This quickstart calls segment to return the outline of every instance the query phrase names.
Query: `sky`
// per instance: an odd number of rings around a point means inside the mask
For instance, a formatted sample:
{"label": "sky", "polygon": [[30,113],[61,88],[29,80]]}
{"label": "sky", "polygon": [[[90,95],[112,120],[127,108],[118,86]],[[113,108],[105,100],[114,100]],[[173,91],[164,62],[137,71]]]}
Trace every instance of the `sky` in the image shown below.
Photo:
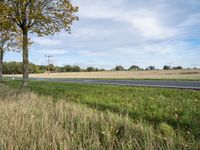
{"label": "sky", "polygon": [[[34,44],[30,47],[29,54],[30,61],[37,64],[44,65],[48,64],[45,55],[52,55],[53,57],[51,63],[55,65],[63,66],[68,64],[73,65],[78,65],[84,68],[91,66],[108,69],[114,68],[117,65],[121,65],[128,69],[132,65],[137,65],[144,68],[152,65],[157,68],[161,68],[165,65],[189,67],[200,66],[200,0],[94,0],[72,0],[73,4],[79,7],[79,11],[77,14],[80,20],[73,23],[71,35],[64,31],[53,36],[38,37],[35,35],[29,35]],[[8,52],[5,56],[5,61],[22,61],[21,53]]]}

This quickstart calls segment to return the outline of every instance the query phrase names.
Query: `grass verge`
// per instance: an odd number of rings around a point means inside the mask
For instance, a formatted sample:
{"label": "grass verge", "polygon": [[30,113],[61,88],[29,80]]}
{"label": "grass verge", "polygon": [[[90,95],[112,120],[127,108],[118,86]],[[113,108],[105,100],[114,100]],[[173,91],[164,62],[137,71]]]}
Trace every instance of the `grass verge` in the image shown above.
{"label": "grass verge", "polygon": [[[118,114],[128,115],[131,119],[145,121],[155,126],[156,126],[163,122],[168,124],[174,128],[178,132],[182,132],[186,136],[190,137],[190,135],[195,136],[197,140],[200,140],[200,92],[196,91],[188,90],[170,89],[156,88],[134,87],[119,86],[105,85],[100,85],[78,84],[47,82],[43,82],[31,81],[28,88],[40,95],[50,96],[56,101],[61,99],[72,102],[75,102],[79,104],[84,104],[92,108],[105,111],[109,110]],[[20,81],[7,81],[3,83],[19,89],[21,83]]]}
{"label": "grass verge", "polygon": [[92,109],[80,104],[75,104],[71,102],[66,102],[67,98],[66,96],[64,100],[53,102],[52,98],[47,96],[40,96],[28,90],[17,90],[4,85],[0,84],[0,141],[0,149],[46,149],[71,149],[69,150],[82,149],[92,150],[99,149],[106,149],[110,150],[115,149],[125,149],[123,150],[135,149],[139,150],[144,149],[152,150],[157,149],[159,150],[164,149],[198,149],[200,145],[192,136],[188,139],[176,132],[171,126],[166,123],[160,123],[157,128],[145,122],[137,121],[133,122],[129,116],[124,116],[115,114],[105,110],[104,112]]}

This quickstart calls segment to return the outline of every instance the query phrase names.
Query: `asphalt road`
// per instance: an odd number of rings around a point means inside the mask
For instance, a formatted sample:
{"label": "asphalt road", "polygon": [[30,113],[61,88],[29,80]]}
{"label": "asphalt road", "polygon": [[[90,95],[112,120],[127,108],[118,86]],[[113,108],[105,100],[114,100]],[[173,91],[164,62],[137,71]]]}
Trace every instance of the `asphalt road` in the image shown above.
{"label": "asphalt road", "polygon": [[99,80],[91,79],[56,79],[38,78],[32,78],[32,80],[43,81],[58,82],[71,83],[75,83],[92,84],[98,84],[113,85],[117,85],[132,86],[149,87],[155,87],[172,88],[185,89],[189,89],[200,90],[200,81],[180,81],[162,80],[103,80],[97,79]]}

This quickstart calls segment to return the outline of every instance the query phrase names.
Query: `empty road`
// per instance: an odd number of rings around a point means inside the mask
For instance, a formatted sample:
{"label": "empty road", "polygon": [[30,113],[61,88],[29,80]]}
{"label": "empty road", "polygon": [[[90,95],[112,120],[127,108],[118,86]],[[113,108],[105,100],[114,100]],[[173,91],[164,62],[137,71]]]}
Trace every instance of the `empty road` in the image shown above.
{"label": "empty road", "polygon": [[97,79],[99,80],[91,79],[60,79],[38,78],[33,78],[30,80],[45,81],[56,82],[73,83],[93,84],[97,84],[114,85],[134,86],[151,87],[156,87],[171,88],[188,89],[200,90],[200,81],[181,81],[163,80],[109,80]]}

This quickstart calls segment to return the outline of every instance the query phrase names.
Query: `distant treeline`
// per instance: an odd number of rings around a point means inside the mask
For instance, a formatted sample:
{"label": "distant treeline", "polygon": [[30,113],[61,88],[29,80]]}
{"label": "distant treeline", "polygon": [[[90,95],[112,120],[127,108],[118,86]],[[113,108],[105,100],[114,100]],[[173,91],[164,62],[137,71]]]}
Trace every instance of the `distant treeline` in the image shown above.
{"label": "distant treeline", "polygon": [[[135,65],[132,66],[128,69],[126,69],[122,66],[117,66],[113,69],[111,70],[116,71],[132,71],[147,70],[159,70],[154,67],[156,66],[148,66],[148,67],[144,69],[145,68],[140,68],[139,66]],[[185,69],[181,66],[177,66],[173,67],[165,65],[163,68],[163,70],[176,70]]]}
{"label": "distant treeline", "polygon": [[[38,65],[31,63],[30,62],[29,68],[29,72],[32,73],[44,73],[49,71],[52,72],[92,72],[101,71],[105,71],[105,69],[101,69],[93,67],[88,67],[85,69],[83,69],[78,66],[67,65],[62,67],[56,66],[52,65],[54,64],[46,65]],[[20,62],[6,62],[4,63],[3,72],[5,74],[22,74],[22,63]],[[148,70],[155,70],[157,69],[153,66],[150,66],[144,69],[139,67],[140,66],[134,65],[130,67],[131,68],[126,69],[122,66],[118,65],[120,66],[117,66],[113,69],[110,70],[114,71],[131,71]],[[183,69],[183,67],[179,66],[175,67],[171,67],[166,65],[163,68],[163,70],[179,69]]]}
{"label": "distant treeline", "polygon": [[[93,67],[89,67],[86,69],[82,69],[78,66],[74,65],[75,66],[67,65],[62,67],[56,66],[52,65],[54,64],[46,65],[38,65],[31,63],[30,62],[29,69],[29,73],[44,73],[49,71],[52,72],[90,72],[101,71],[105,71],[105,69],[100,69]],[[4,62],[3,69],[3,74],[22,74],[22,62]]]}

